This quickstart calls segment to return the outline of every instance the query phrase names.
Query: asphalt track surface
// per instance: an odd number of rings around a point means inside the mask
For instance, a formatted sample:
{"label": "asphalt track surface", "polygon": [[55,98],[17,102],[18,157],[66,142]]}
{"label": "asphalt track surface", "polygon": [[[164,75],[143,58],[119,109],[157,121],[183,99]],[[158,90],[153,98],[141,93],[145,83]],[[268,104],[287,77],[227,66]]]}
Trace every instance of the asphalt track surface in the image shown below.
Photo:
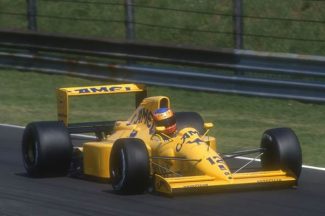
{"label": "asphalt track surface", "polygon": [[299,187],[295,189],[252,190],[224,192],[209,194],[178,196],[171,198],[150,194],[122,196],[114,194],[110,185],[68,177],[32,179],[26,176],[22,163],[20,146],[22,129],[0,126],[0,215],[106,215],[215,215],[286,215],[305,215],[312,216],[316,215],[325,216],[325,171],[303,169]]}

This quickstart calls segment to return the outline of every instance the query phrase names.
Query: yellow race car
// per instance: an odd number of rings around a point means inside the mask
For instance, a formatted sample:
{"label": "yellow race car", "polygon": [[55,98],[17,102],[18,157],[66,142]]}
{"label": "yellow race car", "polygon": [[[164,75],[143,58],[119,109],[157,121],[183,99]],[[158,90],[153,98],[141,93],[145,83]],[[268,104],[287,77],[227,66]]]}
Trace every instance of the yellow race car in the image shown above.
{"label": "yellow race car", "polygon": [[[158,192],[169,195],[181,192],[208,192],[215,189],[253,187],[262,186],[296,186],[301,171],[302,159],[300,144],[294,132],[288,128],[278,128],[266,130],[262,136],[261,146],[255,149],[223,154],[217,152],[217,145],[216,138],[208,135],[209,130],[213,127],[213,123],[204,123],[200,115],[194,112],[172,112],[169,98],[164,96],[147,97],[146,86],[133,84],[117,84],[115,85],[62,88],[57,90],[58,121],[29,123],[24,132],[22,142],[22,152],[25,169],[30,176],[36,177],[66,175],[74,170],[80,172],[85,176],[108,180],[116,192],[126,194],[142,193],[150,188]],[[85,96],[103,94],[119,94],[122,93],[136,93],[136,108],[133,114],[125,121],[94,122],[69,124],[69,99],[73,96]],[[225,161],[235,157],[253,153],[261,159],[261,169],[248,172],[244,169],[251,161],[234,170]],[[91,133],[95,133],[97,139],[88,141],[79,146],[73,146],[69,135],[79,133]]]}

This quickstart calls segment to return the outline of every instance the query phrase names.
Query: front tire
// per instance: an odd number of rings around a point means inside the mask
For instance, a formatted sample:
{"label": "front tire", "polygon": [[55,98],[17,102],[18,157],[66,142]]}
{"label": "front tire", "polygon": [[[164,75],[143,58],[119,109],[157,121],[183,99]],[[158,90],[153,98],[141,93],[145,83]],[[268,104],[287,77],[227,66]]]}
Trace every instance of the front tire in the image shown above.
{"label": "front tire", "polygon": [[282,169],[289,172],[290,174],[294,176],[298,179],[300,175],[301,171],[302,163],[302,156],[301,149],[298,138],[292,129],[288,128],[273,128],[275,129],[270,129],[264,132],[261,142],[261,148],[265,148],[265,151],[261,158],[261,163],[263,168],[267,170]]}
{"label": "front tire", "polygon": [[70,166],[73,148],[71,142],[68,131],[63,122],[34,122],[27,125],[25,129],[23,134],[22,145],[22,154],[23,158],[24,166],[29,176],[34,177],[55,176],[59,176],[66,175],[68,171]]}
{"label": "front tire", "polygon": [[177,129],[179,131],[184,128],[190,127],[195,129],[202,135],[205,133],[204,122],[200,114],[199,114],[195,112],[176,112],[175,114]]}
{"label": "front tire", "polygon": [[113,145],[110,157],[110,174],[113,188],[115,192],[123,194],[140,194],[144,192],[147,188],[149,183],[149,177],[150,173],[149,158],[148,152],[146,147],[142,140],[135,138],[123,138],[117,140]]}

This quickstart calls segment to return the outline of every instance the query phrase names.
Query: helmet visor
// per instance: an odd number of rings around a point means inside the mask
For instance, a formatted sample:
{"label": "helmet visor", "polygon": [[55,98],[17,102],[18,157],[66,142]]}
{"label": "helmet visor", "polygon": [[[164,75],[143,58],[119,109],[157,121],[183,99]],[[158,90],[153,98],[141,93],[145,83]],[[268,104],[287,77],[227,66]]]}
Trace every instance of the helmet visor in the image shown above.
{"label": "helmet visor", "polygon": [[169,127],[175,124],[176,124],[176,120],[174,116],[172,116],[172,117],[158,121],[156,121],[157,126],[162,126]]}

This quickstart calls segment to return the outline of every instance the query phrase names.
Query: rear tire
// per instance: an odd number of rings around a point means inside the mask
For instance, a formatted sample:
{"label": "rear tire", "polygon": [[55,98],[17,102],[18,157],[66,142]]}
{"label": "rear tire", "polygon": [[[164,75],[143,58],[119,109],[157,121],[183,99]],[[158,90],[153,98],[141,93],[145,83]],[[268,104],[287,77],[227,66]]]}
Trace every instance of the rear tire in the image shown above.
{"label": "rear tire", "polygon": [[23,135],[22,144],[22,154],[23,158],[24,166],[28,174],[33,177],[55,176],[59,176],[66,175],[68,171],[70,166],[73,148],[71,142],[68,131],[63,122],[34,122],[27,125]]}
{"label": "rear tire", "polygon": [[193,112],[176,112],[175,114],[177,129],[179,131],[184,128],[185,128],[189,127],[194,128],[202,135],[205,133],[204,122],[202,118],[199,113]]}
{"label": "rear tire", "polygon": [[264,132],[261,142],[261,148],[265,148],[265,151],[261,158],[261,163],[263,168],[267,170],[282,169],[289,172],[290,174],[295,176],[298,180],[301,172],[302,162],[302,157],[301,148],[297,137],[292,129],[288,128],[273,128],[275,129],[270,129]]}
{"label": "rear tire", "polygon": [[144,192],[147,188],[149,183],[149,177],[150,173],[149,158],[148,152],[146,147],[142,140],[135,138],[123,138],[117,140],[113,145],[110,157],[110,174],[113,188],[115,192],[122,194],[140,194]]}

